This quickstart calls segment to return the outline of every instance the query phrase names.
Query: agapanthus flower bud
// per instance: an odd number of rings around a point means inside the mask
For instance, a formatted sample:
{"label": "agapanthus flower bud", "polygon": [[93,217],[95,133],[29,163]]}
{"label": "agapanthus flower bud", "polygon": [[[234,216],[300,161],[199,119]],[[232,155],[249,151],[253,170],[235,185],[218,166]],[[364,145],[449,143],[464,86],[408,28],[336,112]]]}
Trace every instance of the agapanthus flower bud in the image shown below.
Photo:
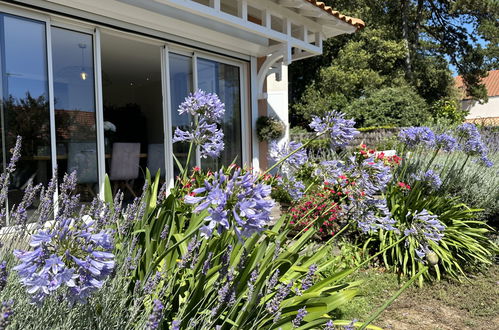
{"label": "agapanthus flower bud", "polygon": [[433,266],[437,265],[439,261],[439,257],[438,256],[435,252],[431,251],[430,250],[427,254],[426,252],[426,259],[431,266]]}

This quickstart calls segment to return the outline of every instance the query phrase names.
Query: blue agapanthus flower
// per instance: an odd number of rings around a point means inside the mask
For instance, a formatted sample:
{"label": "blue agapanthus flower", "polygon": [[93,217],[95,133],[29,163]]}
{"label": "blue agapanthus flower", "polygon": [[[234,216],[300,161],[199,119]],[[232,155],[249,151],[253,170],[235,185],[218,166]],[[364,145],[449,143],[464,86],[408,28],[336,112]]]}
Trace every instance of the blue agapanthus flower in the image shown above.
{"label": "blue agapanthus flower", "polygon": [[438,190],[441,186],[443,182],[442,181],[438,173],[431,169],[430,169],[425,172],[421,171],[416,174],[413,174],[411,177],[414,179],[425,183],[435,190]]}
{"label": "blue agapanthus flower", "polygon": [[435,144],[435,135],[433,131],[428,127],[422,126],[424,127],[412,127],[406,128],[401,131],[398,136],[401,142],[412,148],[420,145],[424,145],[428,147],[433,147]]}
{"label": "blue agapanthus flower", "polygon": [[194,93],[191,93],[179,107],[179,114],[189,114],[193,119],[192,125],[187,131],[177,127],[174,132],[173,143],[180,142],[191,142],[200,147],[200,156],[203,158],[211,157],[216,159],[224,149],[224,135],[219,126],[223,119],[225,111],[225,107],[216,94],[207,93],[199,90]]}
{"label": "blue agapanthus flower", "polygon": [[107,231],[95,229],[95,222],[87,217],[86,220],[74,218],[67,218],[56,223],[52,228],[39,231],[31,236],[30,246],[33,250],[15,250],[14,255],[22,262],[13,268],[18,272],[22,284],[27,287],[27,291],[32,297],[33,302],[40,303],[48,296],[61,289],[67,289],[66,295],[71,303],[79,302],[83,304],[91,293],[101,288],[105,281],[114,268],[115,264],[111,234]]}
{"label": "blue agapanthus flower", "polygon": [[406,216],[412,217],[411,225],[406,229],[404,231],[405,236],[411,236],[415,237],[419,244],[419,249],[416,249],[416,253],[419,258],[423,258],[429,251],[428,242],[431,241],[437,243],[443,239],[446,227],[439,219],[437,215],[430,214],[427,210],[423,209],[422,211],[410,213]]}
{"label": "blue agapanthus flower", "polygon": [[440,150],[446,151],[447,152],[451,152],[455,150],[457,148],[458,144],[457,140],[452,136],[446,133],[441,133],[443,134],[436,135],[435,138],[435,146]]}
{"label": "blue agapanthus flower", "polygon": [[332,160],[328,161],[323,161],[316,165],[314,173],[315,176],[325,182],[336,184],[340,182],[339,176],[344,175],[346,166],[339,160]]}
{"label": "blue agapanthus flower", "polygon": [[287,191],[293,200],[298,200],[303,196],[305,188],[303,182],[297,179],[295,175],[304,164],[307,163],[308,159],[307,151],[302,147],[302,143],[293,141],[280,145],[275,141],[271,141],[269,148],[269,159],[270,159],[276,162],[281,162],[279,166],[281,176],[278,180],[283,189]]}
{"label": "blue agapanthus flower", "polygon": [[297,179],[293,176],[289,176],[291,177],[284,178],[280,177],[278,180],[279,185],[286,191],[287,191],[292,200],[296,201],[301,199],[303,196],[306,188],[303,182]]}
{"label": "blue agapanthus flower", "polygon": [[486,145],[482,140],[481,136],[477,128],[474,124],[470,123],[464,123],[457,127],[457,132],[461,139],[460,142],[460,149],[469,156],[474,157],[476,156],[485,166],[489,167],[493,166],[493,164],[488,157],[488,149]]}
{"label": "blue agapanthus flower", "polygon": [[337,111],[330,111],[322,117],[314,116],[309,126],[316,132],[319,134],[325,134],[329,135],[331,141],[331,145],[333,148],[346,146],[360,132],[355,128],[354,129],[355,121],[353,120],[345,119],[345,114]]}
{"label": "blue agapanthus flower", "polygon": [[296,152],[290,156],[283,161],[280,166],[283,172],[288,173],[293,173],[297,170],[302,166],[307,163],[308,159],[306,148],[298,149],[302,147],[302,143],[293,141],[279,145],[276,141],[272,141],[269,146],[269,158],[275,162],[279,162],[292,153]]}
{"label": "blue agapanthus flower", "polygon": [[193,195],[189,195],[185,196],[184,201],[188,204],[196,205],[193,212],[198,213],[204,210],[208,210],[209,214],[205,219],[208,223],[200,229],[202,237],[210,237],[215,229],[220,233],[224,231],[233,228],[238,236],[250,237],[253,233],[263,230],[265,226],[269,224],[270,220],[270,211],[274,204],[272,200],[268,198],[271,192],[271,187],[257,181],[259,177],[250,172],[242,174],[240,169],[236,169],[232,174],[225,174],[222,169],[211,177],[205,180],[204,186],[193,190]]}

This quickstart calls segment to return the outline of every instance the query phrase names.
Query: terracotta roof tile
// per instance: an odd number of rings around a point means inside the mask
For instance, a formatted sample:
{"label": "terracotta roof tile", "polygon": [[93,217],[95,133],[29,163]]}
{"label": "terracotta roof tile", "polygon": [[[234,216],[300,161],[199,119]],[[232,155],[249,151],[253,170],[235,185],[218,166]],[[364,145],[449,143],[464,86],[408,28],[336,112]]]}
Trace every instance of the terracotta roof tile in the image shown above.
{"label": "terracotta roof tile", "polygon": [[333,16],[357,28],[357,29],[361,29],[365,27],[365,22],[360,19],[351,17],[344,15],[343,15],[337,11],[333,10],[333,8],[329,6],[327,6],[324,2],[313,0],[303,0],[305,1],[312,4],[317,7],[320,8],[328,13]]}
{"label": "terracotta roof tile", "polygon": [[[487,90],[487,95],[490,96],[488,97],[499,96],[499,70],[492,70],[494,71],[489,71],[488,76],[482,79],[482,83],[486,86]],[[457,76],[455,79],[456,85],[458,89],[462,91],[464,96],[464,92],[465,88],[463,80],[461,76]],[[468,98],[469,97],[465,96],[464,99]]]}

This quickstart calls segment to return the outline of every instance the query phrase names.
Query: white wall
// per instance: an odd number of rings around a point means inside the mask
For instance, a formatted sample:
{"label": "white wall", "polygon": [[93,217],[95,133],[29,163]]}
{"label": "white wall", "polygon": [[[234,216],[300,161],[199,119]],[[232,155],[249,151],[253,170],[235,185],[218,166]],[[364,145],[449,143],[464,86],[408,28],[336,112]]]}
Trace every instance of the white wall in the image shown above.
{"label": "white wall", "polygon": [[480,102],[467,100],[462,101],[462,105],[463,109],[468,110],[469,114],[466,117],[466,119],[495,118],[499,117],[499,96],[489,97],[488,103],[482,104],[478,103]]}
{"label": "white wall", "polygon": [[286,128],[286,133],[284,137],[279,142],[287,141],[289,138],[289,123],[288,116],[289,112],[288,107],[288,67],[284,65],[282,67],[282,77],[281,81],[276,81],[276,74],[268,75],[267,82],[268,108],[267,112],[269,116],[273,116],[278,118],[285,124]]}

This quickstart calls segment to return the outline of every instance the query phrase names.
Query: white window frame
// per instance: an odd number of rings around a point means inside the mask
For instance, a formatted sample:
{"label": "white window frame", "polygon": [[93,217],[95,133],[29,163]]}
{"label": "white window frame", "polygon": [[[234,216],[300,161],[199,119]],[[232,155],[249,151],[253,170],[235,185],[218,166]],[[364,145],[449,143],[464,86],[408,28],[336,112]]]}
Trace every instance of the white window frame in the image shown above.
{"label": "white window frame", "polygon": [[[253,100],[253,85],[256,78],[253,74],[253,65],[247,60],[248,56],[212,46],[206,51],[198,49],[199,43],[187,40],[192,47],[165,40],[154,31],[142,27],[136,30],[126,31],[102,25],[98,23],[92,23],[35,9],[27,9],[15,4],[0,4],[0,13],[4,13],[38,21],[45,23],[46,35],[47,67],[47,78],[48,84],[51,144],[51,159],[52,172],[57,166],[57,158],[53,76],[51,30],[52,26],[92,35],[93,41],[94,89],[96,118],[99,194],[102,199],[104,195],[104,179],[106,174],[105,163],[105,150],[103,120],[103,105],[101,63],[101,33],[113,34],[123,38],[128,38],[143,42],[150,43],[161,47],[161,62],[164,140],[165,150],[165,178],[171,187],[174,182],[173,159],[172,154],[173,150],[171,132],[172,127],[171,112],[171,104],[169,66],[169,54],[173,53],[190,56],[193,61],[193,89],[197,90],[197,57],[239,67],[240,92],[241,130],[242,152],[241,159],[242,165],[251,165],[254,160],[250,158],[252,148],[251,133],[252,123],[248,123],[248,118],[253,118],[252,114],[255,110],[255,100]],[[142,35],[144,31],[148,32],[151,37]],[[231,58],[216,54],[230,54]],[[248,75],[251,82],[251,86],[248,86]],[[201,161],[197,159],[198,166]],[[255,154],[253,149],[253,159]]]}

